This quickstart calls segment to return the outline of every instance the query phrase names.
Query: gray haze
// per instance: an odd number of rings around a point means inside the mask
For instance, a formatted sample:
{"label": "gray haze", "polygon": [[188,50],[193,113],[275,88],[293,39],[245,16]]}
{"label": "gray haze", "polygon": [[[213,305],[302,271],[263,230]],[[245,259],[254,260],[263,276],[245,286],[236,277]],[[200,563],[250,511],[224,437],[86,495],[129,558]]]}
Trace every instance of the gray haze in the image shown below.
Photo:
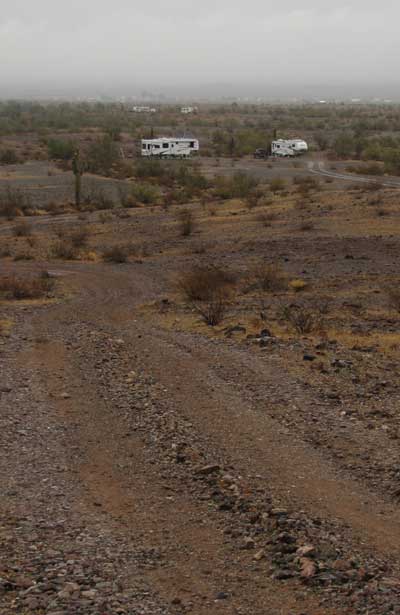
{"label": "gray haze", "polygon": [[313,0],[170,0],[0,0],[0,97],[11,96],[74,94],[96,95],[100,93],[133,94],[144,91],[200,95],[270,95],[312,95],[321,96],[339,93],[391,96],[400,94],[400,87],[396,85],[400,54],[400,2],[396,0],[338,0],[334,2]]}

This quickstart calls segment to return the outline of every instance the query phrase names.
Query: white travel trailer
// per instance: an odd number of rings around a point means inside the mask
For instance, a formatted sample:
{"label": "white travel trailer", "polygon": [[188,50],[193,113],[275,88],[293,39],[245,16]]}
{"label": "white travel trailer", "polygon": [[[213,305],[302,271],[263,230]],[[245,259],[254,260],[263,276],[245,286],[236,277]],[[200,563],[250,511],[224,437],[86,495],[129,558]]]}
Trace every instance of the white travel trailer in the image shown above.
{"label": "white travel trailer", "polygon": [[148,106],[134,106],[132,109],[133,112],[138,113],[156,113],[156,109]]}
{"label": "white travel trailer", "polygon": [[145,157],[174,158],[185,158],[190,157],[192,153],[199,151],[199,142],[197,139],[189,138],[169,138],[142,139],[141,144],[141,155]]}
{"label": "white travel trailer", "polygon": [[280,140],[273,141],[271,145],[271,154],[275,156],[280,156],[287,157],[299,155],[304,153],[308,151],[308,145],[304,140],[300,139],[294,139],[290,140],[286,139],[278,139]]}
{"label": "white travel trailer", "polygon": [[187,106],[181,108],[181,113],[184,114],[190,114],[194,113],[197,109],[197,107]]}

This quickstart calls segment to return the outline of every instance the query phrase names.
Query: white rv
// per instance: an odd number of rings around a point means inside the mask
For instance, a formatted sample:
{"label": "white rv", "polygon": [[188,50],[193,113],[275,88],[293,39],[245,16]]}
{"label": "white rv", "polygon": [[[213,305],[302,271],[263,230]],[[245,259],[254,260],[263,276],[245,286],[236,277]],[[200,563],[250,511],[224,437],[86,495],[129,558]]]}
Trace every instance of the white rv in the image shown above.
{"label": "white rv", "polygon": [[191,114],[197,111],[197,107],[187,106],[181,108],[181,113],[184,114]]}
{"label": "white rv", "polygon": [[132,109],[133,112],[138,113],[156,113],[156,109],[148,106],[134,106]]}
{"label": "white rv", "polygon": [[141,144],[141,155],[145,157],[153,157],[166,158],[170,157],[175,158],[187,158],[193,153],[199,151],[199,142],[197,139],[187,138],[169,138],[142,139]]}
{"label": "white rv", "polygon": [[276,156],[289,157],[299,155],[308,151],[308,147],[307,143],[303,140],[299,139],[294,139],[290,140],[286,139],[278,139],[280,140],[273,141],[271,145],[271,155]]}

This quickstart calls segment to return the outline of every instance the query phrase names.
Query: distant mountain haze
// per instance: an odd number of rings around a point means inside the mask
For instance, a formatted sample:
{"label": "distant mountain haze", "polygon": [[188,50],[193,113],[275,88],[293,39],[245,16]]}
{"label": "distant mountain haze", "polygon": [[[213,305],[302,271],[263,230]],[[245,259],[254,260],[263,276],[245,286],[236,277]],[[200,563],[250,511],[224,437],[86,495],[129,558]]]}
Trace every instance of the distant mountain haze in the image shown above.
{"label": "distant mountain haze", "polygon": [[282,96],[365,96],[400,97],[397,75],[400,52],[398,25],[400,21],[400,3],[394,0],[340,0],[334,3],[312,0],[278,2],[274,0],[249,0],[245,3],[234,0],[153,0],[149,2],[134,0],[71,0],[67,3],[59,0],[13,1],[0,0],[0,97],[69,95],[133,95],[147,89],[153,94],[164,93],[169,96],[266,96],[272,98]]}

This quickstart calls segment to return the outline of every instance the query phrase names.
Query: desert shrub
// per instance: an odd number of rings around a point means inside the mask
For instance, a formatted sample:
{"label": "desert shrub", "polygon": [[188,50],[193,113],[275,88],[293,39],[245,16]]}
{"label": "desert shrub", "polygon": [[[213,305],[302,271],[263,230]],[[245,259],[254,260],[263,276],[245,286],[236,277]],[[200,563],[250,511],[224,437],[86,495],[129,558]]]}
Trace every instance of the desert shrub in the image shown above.
{"label": "desert shrub", "polygon": [[398,312],[400,312],[400,287],[396,285],[397,286],[392,286],[388,287],[385,289],[388,300],[391,307]]}
{"label": "desert shrub", "polygon": [[104,261],[115,263],[119,264],[126,263],[128,258],[128,252],[126,246],[118,245],[108,247],[104,248],[102,255]]}
{"label": "desert shrub", "polygon": [[273,178],[270,182],[269,187],[271,192],[274,193],[281,192],[285,190],[286,184],[285,180],[282,178],[276,177],[278,178]]}
{"label": "desert shrub", "polygon": [[29,209],[31,206],[30,198],[20,190],[12,187],[9,184],[4,191],[0,193],[0,216],[4,216],[11,219]]}
{"label": "desert shrub", "polygon": [[44,272],[38,276],[30,278],[21,278],[14,276],[4,276],[0,277],[0,293],[9,299],[15,299],[19,300],[26,299],[36,299],[47,295],[54,289],[54,280],[45,272]]}
{"label": "desert shrub", "polygon": [[118,148],[113,140],[109,135],[106,135],[92,143],[88,150],[86,158],[86,167],[89,172],[107,175],[111,173],[114,164],[116,164],[119,159],[119,153]]}
{"label": "desert shrub", "polygon": [[294,279],[289,282],[289,288],[295,292],[300,292],[304,290],[308,287],[308,283],[304,280],[300,279]]}
{"label": "desert shrub", "polygon": [[54,258],[65,260],[75,260],[78,256],[78,251],[77,247],[73,245],[71,241],[67,240],[60,239],[59,241],[55,242],[51,249],[51,253]]}
{"label": "desert shrub", "polygon": [[99,218],[98,218],[101,223],[104,224],[108,222],[112,221],[113,217],[111,213],[109,212],[101,211],[100,215],[99,213]]}
{"label": "desert shrub", "polygon": [[150,184],[144,183],[140,183],[132,186],[131,192],[131,196],[136,200],[141,203],[146,204],[156,204],[160,197],[160,193],[158,188]]}
{"label": "desert shrub", "polygon": [[214,193],[216,197],[224,199],[237,198],[247,198],[253,193],[259,183],[257,178],[242,172],[237,172],[231,177],[219,176],[215,178],[215,184]]}
{"label": "desert shrub", "polygon": [[275,212],[267,212],[261,211],[257,216],[257,221],[260,223],[265,227],[270,227],[272,222],[276,220],[277,220],[278,216]]}
{"label": "desert shrub", "polygon": [[75,149],[75,145],[72,141],[68,140],[58,139],[50,139],[47,144],[49,158],[55,160],[71,160],[73,157]]}
{"label": "desert shrub", "polygon": [[321,324],[321,316],[309,307],[297,305],[282,306],[280,315],[281,319],[289,323],[290,326],[298,333],[303,334],[307,334],[320,328]]}
{"label": "desert shrub", "polygon": [[216,326],[222,322],[227,312],[228,306],[226,294],[220,290],[214,293],[206,303],[202,304],[199,303],[194,305],[195,309],[205,323],[210,326]]}
{"label": "desert shrub", "polygon": [[192,234],[194,227],[194,218],[193,213],[190,209],[184,208],[186,209],[181,210],[178,215],[180,231],[180,234],[184,237],[190,236]]}
{"label": "desert shrub", "polygon": [[305,232],[314,230],[315,226],[313,222],[305,220],[300,223],[299,228],[300,231],[304,231]]}
{"label": "desert shrub", "polygon": [[346,167],[346,171],[352,173],[369,175],[380,176],[384,175],[385,171],[384,165],[377,162],[373,162],[368,164],[354,166],[352,165]]}
{"label": "desert shrub", "polygon": [[301,186],[302,187],[307,187],[308,190],[315,189],[319,188],[319,182],[317,178],[309,176],[295,176],[293,179],[293,184],[297,186],[299,190]]}
{"label": "desert shrub", "polygon": [[247,208],[247,209],[251,210],[257,207],[257,206],[259,202],[259,198],[257,194],[255,193],[251,194],[245,199],[245,204]]}
{"label": "desert shrub", "polygon": [[9,244],[3,244],[5,245],[0,245],[0,258],[5,258],[10,257],[12,253]]}
{"label": "desert shrub", "polygon": [[137,162],[135,166],[135,176],[141,179],[156,178],[161,178],[165,175],[167,170],[166,166],[162,164],[160,160],[153,159],[149,158],[150,159],[142,159]]}
{"label": "desert shrub", "polygon": [[214,267],[200,266],[192,269],[191,271],[183,273],[178,282],[178,287],[188,302],[209,301],[215,295],[221,291],[229,295],[229,289],[232,289],[235,284],[236,280],[235,276],[231,273],[219,267]]}
{"label": "desert shrub", "polygon": [[86,246],[88,242],[90,235],[90,229],[87,227],[83,227],[72,230],[68,235],[67,238],[74,248],[78,249]]}
{"label": "desert shrub", "polygon": [[126,219],[130,218],[130,214],[126,209],[120,208],[118,208],[114,210],[114,216],[120,219]]}
{"label": "desert shrub", "polygon": [[89,206],[93,209],[98,210],[105,210],[114,208],[114,203],[112,199],[103,188],[98,185],[98,184],[94,182],[90,184],[85,186],[85,191],[82,200],[85,205]]}
{"label": "desert shrub", "polygon": [[383,185],[381,182],[377,181],[364,182],[366,183],[362,185],[364,186],[359,187],[360,191],[362,189],[367,192],[376,192],[383,189]]}
{"label": "desert shrub", "polygon": [[32,233],[32,228],[30,224],[29,224],[24,220],[18,220],[13,227],[13,232],[14,236],[19,237],[27,237],[31,235]]}
{"label": "desert shrub", "polygon": [[6,150],[0,152],[0,164],[5,165],[9,165],[18,164],[19,160],[18,156],[15,150],[10,149],[6,149]]}
{"label": "desert shrub", "polygon": [[14,256],[13,260],[16,261],[27,261],[34,260],[34,256],[32,252],[28,250],[24,250],[17,252]]}
{"label": "desert shrub", "polygon": [[287,287],[287,278],[285,272],[277,265],[269,264],[262,262],[254,267],[250,274],[253,288],[263,292],[277,292],[285,290]]}

